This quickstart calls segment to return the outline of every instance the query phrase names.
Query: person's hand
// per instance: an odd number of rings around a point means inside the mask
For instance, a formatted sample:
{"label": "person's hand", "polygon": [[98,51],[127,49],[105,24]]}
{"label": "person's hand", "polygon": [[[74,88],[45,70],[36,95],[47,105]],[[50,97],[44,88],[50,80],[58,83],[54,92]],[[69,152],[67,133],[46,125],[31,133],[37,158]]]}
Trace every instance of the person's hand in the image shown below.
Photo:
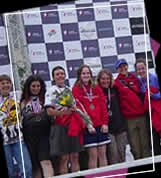
{"label": "person's hand", "polygon": [[74,104],[72,107],[71,105],[70,109],[69,107],[70,111],[75,112],[77,108],[76,107]]}
{"label": "person's hand", "polygon": [[90,123],[87,127],[90,134],[92,134],[96,133],[96,131],[94,127],[93,127]]}
{"label": "person's hand", "polygon": [[108,125],[102,125],[101,130],[99,130],[103,133],[108,133]]}
{"label": "person's hand", "polygon": [[71,109],[67,107],[62,107],[61,111],[60,109],[61,115],[61,116],[66,115],[71,115],[72,113]]}

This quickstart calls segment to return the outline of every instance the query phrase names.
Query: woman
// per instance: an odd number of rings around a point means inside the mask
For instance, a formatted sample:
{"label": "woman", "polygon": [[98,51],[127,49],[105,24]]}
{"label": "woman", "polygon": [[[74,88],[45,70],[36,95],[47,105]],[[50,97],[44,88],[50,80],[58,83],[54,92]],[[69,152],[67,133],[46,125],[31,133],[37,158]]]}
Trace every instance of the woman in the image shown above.
{"label": "woman", "polygon": [[110,119],[109,126],[109,130],[111,141],[111,142],[107,147],[107,153],[109,164],[113,164],[123,162],[125,161],[126,154],[125,156],[127,140],[126,125],[125,119],[124,119],[120,110],[119,100],[118,93],[117,89],[113,86],[113,80],[112,73],[109,71],[105,69],[103,69],[98,73],[97,80],[97,81],[99,85],[102,89],[106,97],[107,101],[107,106],[109,118]]}
{"label": "woman", "polygon": [[[80,170],[79,163],[79,153],[82,149],[82,138],[85,126],[85,125],[82,119],[79,114],[75,112],[75,108],[72,106],[66,107],[61,105],[59,101],[59,98],[63,97],[66,90],[66,94],[69,94],[71,92],[69,88],[65,85],[65,77],[66,77],[64,68],[60,66],[57,66],[53,68],[52,72],[52,76],[55,83],[52,87],[47,90],[45,97],[45,104],[47,111],[49,115],[54,117],[54,125],[52,126],[50,138],[50,152],[52,156],[58,156],[59,158],[59,174],[64,174],[68,173],[69,169],[68,168],[69,164],[67,163],[70,163],[71,168],[71,172],[75,172]],[[93,132],[93,128],[92,125],[90,129],[89,127],[89,131]]]}
{"label": "woman", "polygon": [[27,78],[27,79],[24,85],[20,102],[21,104],[21,110],[23,118],[23,131],[27,146],[28,146],[31,157],[33,168],[33,177],[35,178],[50,177],[54,175],[54,171],[50,160],[49,153],[49,134],[50,124],[49,119],[45,111],[43,106],[44,104],[44,98],[46,89],[45,88],[45,84],[43,80],[37,75],[32,75]]}
{"label": "woman", "polygon": [[100,87],[94,84],[93,79],[92,72],[89,66],[87,65],[82,65],[78,70],[77,75],[77,79],[75,84],[72,89],[73,94],[76,99],[77,100],[82,104],[90,117],[91,117],[96,133],[90,133],[86,130],[84,138],[84,145],[87,150],[89,158],[88,163],[88,167],[89,169],[93,168],[97,168],[97,162],[99,163],[99,167],[108,165],[107,164],[106,153],[106,144],[110,142],[110,140],[108,134],[108,122],[109,122],[105,101],[105,97]]}
{"label": "woman", "polygon": [[[149,85],[151,104],[152,122],[152,128],[154,151],[154,155],[160,155],[161,153],[160,137],[161,135],[161,95],[159,86],[158,79],[156,74],[149,73]],[[148,92],[148,87],[147,70],[146,63],[145,59],[141,58],[140,58],[136,61],[135,65],[135,69],[139,79],[140,85],[140,89],[142,93],[144,96],[144,102],[147,112],[147,119],[148,117],[147,124],[149,132],[149,139],[150,145],[151,147],[150,130],[150,126],[149,111]]]}

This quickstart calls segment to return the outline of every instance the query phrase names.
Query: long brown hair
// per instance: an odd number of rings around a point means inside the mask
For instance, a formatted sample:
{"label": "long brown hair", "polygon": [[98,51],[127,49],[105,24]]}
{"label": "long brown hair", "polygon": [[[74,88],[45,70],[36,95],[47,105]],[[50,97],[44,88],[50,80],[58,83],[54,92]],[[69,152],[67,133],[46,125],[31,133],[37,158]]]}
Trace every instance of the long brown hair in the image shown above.
{"label": "long brown hair", "polygon": [[45,100],[46,85],[44,81],[39,75],[35,74],[34,75],[30,75],[26,80],[24,84],[24,87],[23,88],[20,102],[25,101],[25,102],[29,101],[30,97],[31,95],[32,97],[32,94],[30,90],[30,85],[35,81],[36,81],[40,82],[41,88],[40,92],[39,92],[38,96],[40,100],[40,103],[41,101],[43,105]]}
{"label": "long brown hair", "polygon": [[94,83],[92,71],[88,65],[84,64],[82,65],[81,65],[79,69],[77,71],[77,79],[75,83],[75,85],[76,85],[82,86],[81,75],[82,71],[84,68],[88,68],[91,76],[91,81],[90,79],[89,83],[93,88],[95,85],[95,83]]}
{"label": "long brown hair", "polygon": [[110,78],[110,87],[112,87],[112,81],[113,77],[111,71],[107,69],[103,69],[98,73],[97,78],[97,82],[99,86],[101,86],[100,81],[101,76],[104,74],[108,75]]}

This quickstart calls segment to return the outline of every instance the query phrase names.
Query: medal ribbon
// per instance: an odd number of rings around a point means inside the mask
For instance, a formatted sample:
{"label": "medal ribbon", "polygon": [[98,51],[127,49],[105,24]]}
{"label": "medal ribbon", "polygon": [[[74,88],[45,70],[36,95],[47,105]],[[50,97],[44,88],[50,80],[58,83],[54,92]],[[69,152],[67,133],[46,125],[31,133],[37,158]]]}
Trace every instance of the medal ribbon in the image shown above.
{"label": "medal ribbon", "polygon": [[147,81],[144,79],[140,79],[142,85],[141,88],[142,86],[144,93],[146,91],[147,87]]}
{"label": "medal ribbon", "polygon": [[111,96],[110,92],[110,88],[108,88],[108,109],[112,108],[111,107],[111,99],[110,94]]}
{"label": "medal ribbon", "polygon": [[31,101],[34,113],[38,113],[40,110],[39,98],[37,96],[36,100],[35,98],[31,99],[33,100]]}
{"label": "medal ribbon", "polygon": [[92,88],[90,86],[90,90],[89,93],[83,84],[83,89],[87,96],[90,102],[92,102],[92,96],[93,96],[92,92]]}

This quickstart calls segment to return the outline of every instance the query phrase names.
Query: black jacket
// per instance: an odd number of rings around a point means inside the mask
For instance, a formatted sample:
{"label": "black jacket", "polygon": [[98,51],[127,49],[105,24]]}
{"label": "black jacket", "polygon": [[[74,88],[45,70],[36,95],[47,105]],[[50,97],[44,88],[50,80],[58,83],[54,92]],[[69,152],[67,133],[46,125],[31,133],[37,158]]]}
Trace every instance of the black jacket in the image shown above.
{"label": "black jacket", "polygon": [[[127,128],[125,119],[124,119],[122,114],[120,110],[119,99],[117,89],[113,87],[114,88],[110,88],[111,104],[110,110],[112,111],[112,116],[109,116],[109,121],[110,119],[109,126],[109,132],[112,134],[117,134],[122,132],[126,130],[126,128]],[[104,93],[107,97],[107,106],[109,101],[108,98],[108,89],[103,89]],[[108,109],[108,106],[107,107]]]}

